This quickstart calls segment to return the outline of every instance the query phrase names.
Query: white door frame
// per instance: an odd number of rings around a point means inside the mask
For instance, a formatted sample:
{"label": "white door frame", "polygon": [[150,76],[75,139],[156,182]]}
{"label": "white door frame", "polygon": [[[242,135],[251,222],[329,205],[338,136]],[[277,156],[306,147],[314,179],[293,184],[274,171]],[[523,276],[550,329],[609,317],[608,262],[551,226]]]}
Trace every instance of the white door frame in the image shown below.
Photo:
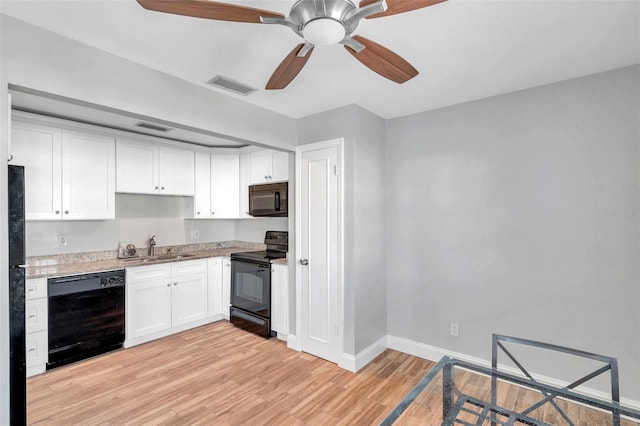
{"label": "white door frame", "polygon": [[344,356],[344,227],[344,174],[343,170],[344,158],[344,138],[338,138],[325,141],[296,146],[295,167],[295,240],[296,244],[294,261],[296,278],[295,312],[296,324],[296,336],[289,336],[288,346],[299,351],[303,351],[301,334],[302,324],[302,312],[301,269],[298,264],[301,257],[301,217],[300,213],[302,208],[301,202],[302,198],[301,171],[302,162],[301,158],[303,153],[323,149],[337,147],[337,166],[338,180],[337,184],[338,234],[338,251],[337,255],[338,283],[338,337],[340,354]]}

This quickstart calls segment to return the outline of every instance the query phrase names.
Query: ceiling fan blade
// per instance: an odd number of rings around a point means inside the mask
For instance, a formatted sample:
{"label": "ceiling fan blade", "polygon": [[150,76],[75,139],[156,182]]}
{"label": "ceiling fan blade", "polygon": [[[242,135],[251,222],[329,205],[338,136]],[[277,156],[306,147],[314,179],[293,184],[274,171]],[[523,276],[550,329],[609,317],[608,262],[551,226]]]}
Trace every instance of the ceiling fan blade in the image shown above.
{"label": "ceiling fan blade", "polygon": [[[445,1],[447,0],[386,0],[387,6],[387,10],[384,12],[374,14],[367,16],[367,19],[387,16],[406,12],[434,5]],[[361,8],[370,4],[374,3],[379,0],[361,0],[359,7]]]}
{"label": "ceiling fan blade", "polygon": [[284,15],[274,12],[242,6],[204,0],[137,0],[142,7],[149,10],[174,14],[195,17],[217,20],[254,23],[261,23],[260,17],[284,18]]}
{"label": "ceiling fan blade", "polygon": [[271,76],[266,86],[266,90],[275,90],[284,88],[297,76],[304,66],[311,55],[313,47],[309,49],[304,56],[301,57],[297,54],[305,47],[305,43],[301,43],[296,46],[284,59],[279,65]]}
{"label": "ceiling fan blade", "polygon": [[345,44],[345,49],[364,65],[380,75],[397,83],[401,84],[416,76],[418,72],[413,66],[397,54],[386,48],[376,43],[361,36],[352,36],[352,38],[366,47],[358,53]]}

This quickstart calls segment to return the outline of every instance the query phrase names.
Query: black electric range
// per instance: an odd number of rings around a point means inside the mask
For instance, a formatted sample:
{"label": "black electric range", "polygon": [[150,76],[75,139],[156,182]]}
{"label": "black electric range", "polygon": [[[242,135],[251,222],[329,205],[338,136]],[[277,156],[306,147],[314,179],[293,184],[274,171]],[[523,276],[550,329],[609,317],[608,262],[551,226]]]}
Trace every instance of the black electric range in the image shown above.
{"label": "black electric range", "polygon": [[231,278],[230,319],[231,323],[238,327],[265,337],[271,337],[275,334],[271,331],[271,264],[274,259],[286,258],[288,246],[288,233],[283,231],[267,231],[265,237],[266,250],[259,251],[241,252],[231,254]]}

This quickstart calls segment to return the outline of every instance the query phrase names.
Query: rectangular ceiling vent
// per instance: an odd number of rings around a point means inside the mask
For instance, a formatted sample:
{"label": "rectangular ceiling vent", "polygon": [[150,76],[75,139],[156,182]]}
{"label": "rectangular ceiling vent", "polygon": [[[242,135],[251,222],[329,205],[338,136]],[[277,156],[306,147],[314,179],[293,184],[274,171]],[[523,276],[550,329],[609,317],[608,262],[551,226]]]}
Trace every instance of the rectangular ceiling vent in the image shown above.
{"label": "rectangular ceiling vent", "polygon": [[245,96],[250,94],[258,90],[257,89],[236,81],[223,76],[218,75],[207,81],[207,84]]}
{"label": "rectangular ceiling vent", "polygon": [[154,124],[143,122],[139,122],[135,124],[135,126],[149,130],[152,130],[161,132],[165,133],[170,131],[174,129]]}

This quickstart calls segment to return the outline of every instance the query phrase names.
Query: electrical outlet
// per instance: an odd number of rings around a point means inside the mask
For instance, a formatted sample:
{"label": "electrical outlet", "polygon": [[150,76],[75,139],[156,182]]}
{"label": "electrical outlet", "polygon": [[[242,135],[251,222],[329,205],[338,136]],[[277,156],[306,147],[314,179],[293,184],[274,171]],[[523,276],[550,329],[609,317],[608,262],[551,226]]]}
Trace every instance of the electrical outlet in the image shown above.
{"label": "electrical outlet", "polygon": [[197,230],[191,230],[190,235],[191,235],[191,239],[199,239],[199,231]]}
{"label": "electrical outlet", "polygon": [[455,323],[451,323],[450,326],[450,334],[451,336],[458,337],[459,335],[459,324]]}
{"label": "electrical outlet", "polygon": [[66,234],[58,234],[58,245],[61,246],[66,246],[68,241],[67,236]]}

